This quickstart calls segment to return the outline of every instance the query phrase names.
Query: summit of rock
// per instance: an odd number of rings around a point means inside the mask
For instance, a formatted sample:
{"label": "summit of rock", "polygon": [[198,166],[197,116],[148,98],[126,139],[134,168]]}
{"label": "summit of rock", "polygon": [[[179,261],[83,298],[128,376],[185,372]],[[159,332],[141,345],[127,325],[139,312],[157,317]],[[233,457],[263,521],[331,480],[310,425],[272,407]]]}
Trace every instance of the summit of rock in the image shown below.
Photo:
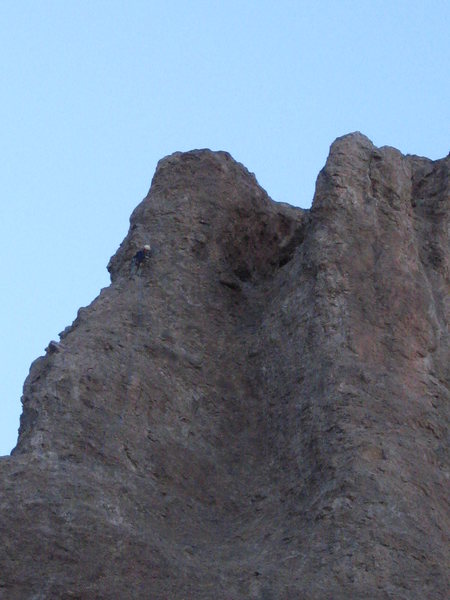
{"label": "summit of rock", "polygon": [[[198,150],[173,154],[159,161],[148,195],[131,214],[129,232],[108,264],[112,282],[76,319],[32,366],[25,385],[18,443],[11,456],[0,460],[0,599],[104,598],[258,600],[391,598],[410,600],[445,597],[449,587],[448,435],[449,401],[449,157],[436,161],[402,154],[391,147],[377,148],[359,132],[336,139],[319,177],[311,211],[273,202],[251,174],[227,153]],[[148,243],[151,254],[138,264],[135,256]]]}

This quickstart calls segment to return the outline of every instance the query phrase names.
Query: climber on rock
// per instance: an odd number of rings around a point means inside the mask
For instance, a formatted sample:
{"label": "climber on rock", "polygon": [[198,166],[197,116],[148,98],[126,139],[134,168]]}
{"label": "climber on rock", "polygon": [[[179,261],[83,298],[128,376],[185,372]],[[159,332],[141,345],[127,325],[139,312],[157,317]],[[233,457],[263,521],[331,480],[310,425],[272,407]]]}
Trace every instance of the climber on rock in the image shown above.
{"label": "climber on rock", "polygon": [[132,259],[132,272],[137,273],[145,263],[151,254],[151,247],[148,243],[139,250],[135,254]]}

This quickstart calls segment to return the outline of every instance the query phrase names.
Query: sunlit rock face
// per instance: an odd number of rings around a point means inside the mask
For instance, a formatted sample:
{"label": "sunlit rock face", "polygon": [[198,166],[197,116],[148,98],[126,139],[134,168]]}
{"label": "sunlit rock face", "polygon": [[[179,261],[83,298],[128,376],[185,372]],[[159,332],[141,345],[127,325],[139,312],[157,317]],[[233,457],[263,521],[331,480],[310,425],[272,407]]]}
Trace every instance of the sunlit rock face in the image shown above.
{"label": "sunlit rock face", "polygon": [[[448,464],[449,350],[447,334],[449,286],[449,157],[438,161],[404,155],[390,147],[377,148],[359,132],[336,140],[319,178],[311,211],[273,202],[251,174],[226,153],[203,150],[172,154],[159,162],[149,194],[131,215],[129,232],[108,265],[112,281],[32,366],[24,386],[23,411],[17,448],[0,462],[0,599],[19,599],[285,600],[300,599],[439,599],[448,593]],[[148,243],[151,255],[137,266],[133,256]]]}

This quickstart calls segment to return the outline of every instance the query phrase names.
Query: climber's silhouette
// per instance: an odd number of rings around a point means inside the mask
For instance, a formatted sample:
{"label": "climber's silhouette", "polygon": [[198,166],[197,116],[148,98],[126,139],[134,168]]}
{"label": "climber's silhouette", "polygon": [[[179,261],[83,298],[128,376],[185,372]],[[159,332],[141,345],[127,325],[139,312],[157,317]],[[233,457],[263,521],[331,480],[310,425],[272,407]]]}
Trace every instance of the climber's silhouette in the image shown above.
{"label": "climber's silhouette", "polygon": [[132,263],[132,272],[137,273],[145,263],[149,257],[151,253],[151,249],[150,245],[146,244],[133,256]]}

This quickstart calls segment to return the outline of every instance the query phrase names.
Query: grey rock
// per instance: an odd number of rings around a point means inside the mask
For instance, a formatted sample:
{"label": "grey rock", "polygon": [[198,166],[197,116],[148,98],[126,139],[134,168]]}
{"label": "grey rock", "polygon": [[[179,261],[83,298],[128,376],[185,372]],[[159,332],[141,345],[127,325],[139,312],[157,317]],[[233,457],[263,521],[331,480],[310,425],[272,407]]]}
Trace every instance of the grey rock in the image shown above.
{"label": "grey rock", "polygon": [[[437,161],[403,155],[393,148],[377,148],[358,132],[335,141],[319,178],[311,211],[272,202],[253,176],[225,152],[197,151],[173,154],[159,162],[149,194],[131,215],[129,233],[109,263],[111,282],[62,334],[63,346],[51,341],[47,354],[33,363],[25,385],[18,443],[11,456],[0,460],[0,597],[10,600],[29,598],[239,599],[444,599],[449,589],[448,437],[449,383],[448,306],[449,291],[449,157]],[[137,275],[131,271],[131,257],[148,242],[153,254]]]}

